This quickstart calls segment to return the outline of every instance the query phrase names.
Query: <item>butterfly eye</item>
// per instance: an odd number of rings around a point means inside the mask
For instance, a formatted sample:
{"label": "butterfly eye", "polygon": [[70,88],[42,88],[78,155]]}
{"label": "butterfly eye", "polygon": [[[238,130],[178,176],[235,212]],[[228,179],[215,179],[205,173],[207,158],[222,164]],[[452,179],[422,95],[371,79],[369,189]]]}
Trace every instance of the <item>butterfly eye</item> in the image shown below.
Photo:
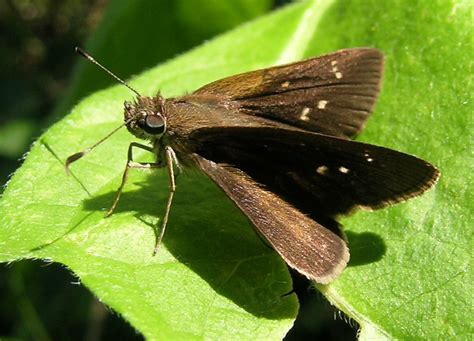
{"label": "butterfly eye", "polygon": [[165,123],[164,118],[160,115],[148,115],[145,119],[144,123],[142,127],[144,131],[150,134],[157,135],[162,134],[165,130]]}

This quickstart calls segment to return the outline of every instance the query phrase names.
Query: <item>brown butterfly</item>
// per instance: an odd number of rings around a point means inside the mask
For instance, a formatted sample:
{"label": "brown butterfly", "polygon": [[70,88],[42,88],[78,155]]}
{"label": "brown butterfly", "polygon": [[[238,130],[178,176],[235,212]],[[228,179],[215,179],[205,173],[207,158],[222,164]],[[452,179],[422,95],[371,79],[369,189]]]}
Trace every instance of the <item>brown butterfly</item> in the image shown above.
{"label": "brown butterfly", "polygon": [[[175,173],[183,167],[197,167],[218,185],[251,221],[257,230],[290,266],[311,279],[321,283],[328,283],[340,274],[349,260],[349,252],[335,217],[358,207],[377,209],[419,195],[431,187],[438,179],[439,171],[428,162],[397,151],[351,140],[363,127],[372,110],[379,92],[383,69],[383,53],[373,48],[355,48],[340,51],[299,62],[245,73],[215,81],[186,96],[166,99],[159,95],[148,97],[141,95],[82,50],[76,50],[137,94],[135,102],[125,102],[125,125],[131,133],[140,138],[149,141],[151,145],[130,143],[127,166],[115,200],[107,215],[112,213],[117,204],[130,168],[168,167],[171,190],[154,252],[158,249],[166,227],[175,190]],[[157,163],[134,162],[133,148],[140,148],[157,155]],[[71,156],[66,160],[66,168],[116,131],[119,127],[93,146]]]}

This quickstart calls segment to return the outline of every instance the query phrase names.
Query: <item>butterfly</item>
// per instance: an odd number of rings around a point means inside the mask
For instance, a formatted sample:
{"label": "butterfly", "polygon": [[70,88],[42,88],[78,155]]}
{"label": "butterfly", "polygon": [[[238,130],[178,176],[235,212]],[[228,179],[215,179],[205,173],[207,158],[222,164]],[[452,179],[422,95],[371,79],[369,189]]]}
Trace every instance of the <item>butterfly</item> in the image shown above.
{"label": "butterfly", "polygon": [[[143,96],[79,48],[79,53],[105,70],[137,95],[134,101],[124,103],[124,125],[134,135],[149,142],[149,144],[130,143],[127,166],[116,198],[108,214],[112,213],[118,202],[130,168],[168,168],[171,189],[156,246],[155,253],[165,232],[176,188],[175,174],[185,167],[196,167],[214,181],[248,218],[259,233],[284,260],[291,267],[312,280],[325,284],[335,279],[345,268],[349,259],[349,250],[336,217],[359,207],[372,210],[382,208],[422,194],[436,183],[440,173],[433,165],[416,157],[390,149],[352,140],[363,128],[372,111],[380,91],[384,62],[383,54],[379,50],[371,48],[351,48],[290,64],[243,73],[212,82],[185,96],[165,99],[159,94],[153,97]],[[157,155],[154,163],[134,162],[133,151],[136,147]],[[86,154],[116,131],[119,127],[93,146],[70,156],[66,162],[66,167]]]}

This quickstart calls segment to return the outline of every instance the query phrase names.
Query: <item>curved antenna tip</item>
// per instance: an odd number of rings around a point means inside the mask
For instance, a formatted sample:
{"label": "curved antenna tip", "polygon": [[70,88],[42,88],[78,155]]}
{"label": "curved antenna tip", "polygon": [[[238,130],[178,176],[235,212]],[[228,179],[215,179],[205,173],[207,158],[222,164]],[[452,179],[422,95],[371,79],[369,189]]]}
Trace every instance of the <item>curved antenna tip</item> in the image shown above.
{"label": "curved antenna tip", "polygon": [[70,156],[66,159],[65,166],[66,173],[69,175],[70,173],[69,168],[70,164],[78,160],[84,156],[85,154],[85,152],[83,151],[76,153]]}

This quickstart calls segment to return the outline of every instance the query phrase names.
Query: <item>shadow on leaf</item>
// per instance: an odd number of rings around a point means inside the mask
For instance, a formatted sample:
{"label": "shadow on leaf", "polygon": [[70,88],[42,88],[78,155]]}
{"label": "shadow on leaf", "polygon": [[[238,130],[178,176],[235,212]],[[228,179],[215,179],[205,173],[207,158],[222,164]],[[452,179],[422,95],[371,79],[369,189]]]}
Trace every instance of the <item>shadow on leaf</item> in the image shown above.
{"label": "shadow on leaf", "polygon": [[348,266],[357,266],[364,265],[378,261],[382,258],[386,251],[386,246],[383,240],[379,235],[369,232],[356,233],[351,231],[346,231],[345,233],[348,240],[349,247],[351,256]]}
{"label": "shadow on leaf", "polygon": [[[208,178],[192,173],[178,177],[177,189],[163,243],[166,248],[177,259],[206,281],[216,292],[228,298],[253,315],[272,319],[293,318],[294,312],[288,311],[288,303],[293,302],[296,308],[296,295],[285,296],[291,289],[292,283],[284,263],[275,252],[262,242],[247,219],[219,189]],[[129,212],[136,212],[136,217],[154,228],[153,224],[148,216],[161,217],[164,212],[168,191],[167,175],[163,172],[149,177],[146,182],[140,182],[138,190],[124,192],[114,213]],[[112,204],[116,191],[88,198],[83,204],[86,211],[102,211]],[[152,253],[152,249],[146,251]],[[280,280],[286,277],[285,281]]]}

